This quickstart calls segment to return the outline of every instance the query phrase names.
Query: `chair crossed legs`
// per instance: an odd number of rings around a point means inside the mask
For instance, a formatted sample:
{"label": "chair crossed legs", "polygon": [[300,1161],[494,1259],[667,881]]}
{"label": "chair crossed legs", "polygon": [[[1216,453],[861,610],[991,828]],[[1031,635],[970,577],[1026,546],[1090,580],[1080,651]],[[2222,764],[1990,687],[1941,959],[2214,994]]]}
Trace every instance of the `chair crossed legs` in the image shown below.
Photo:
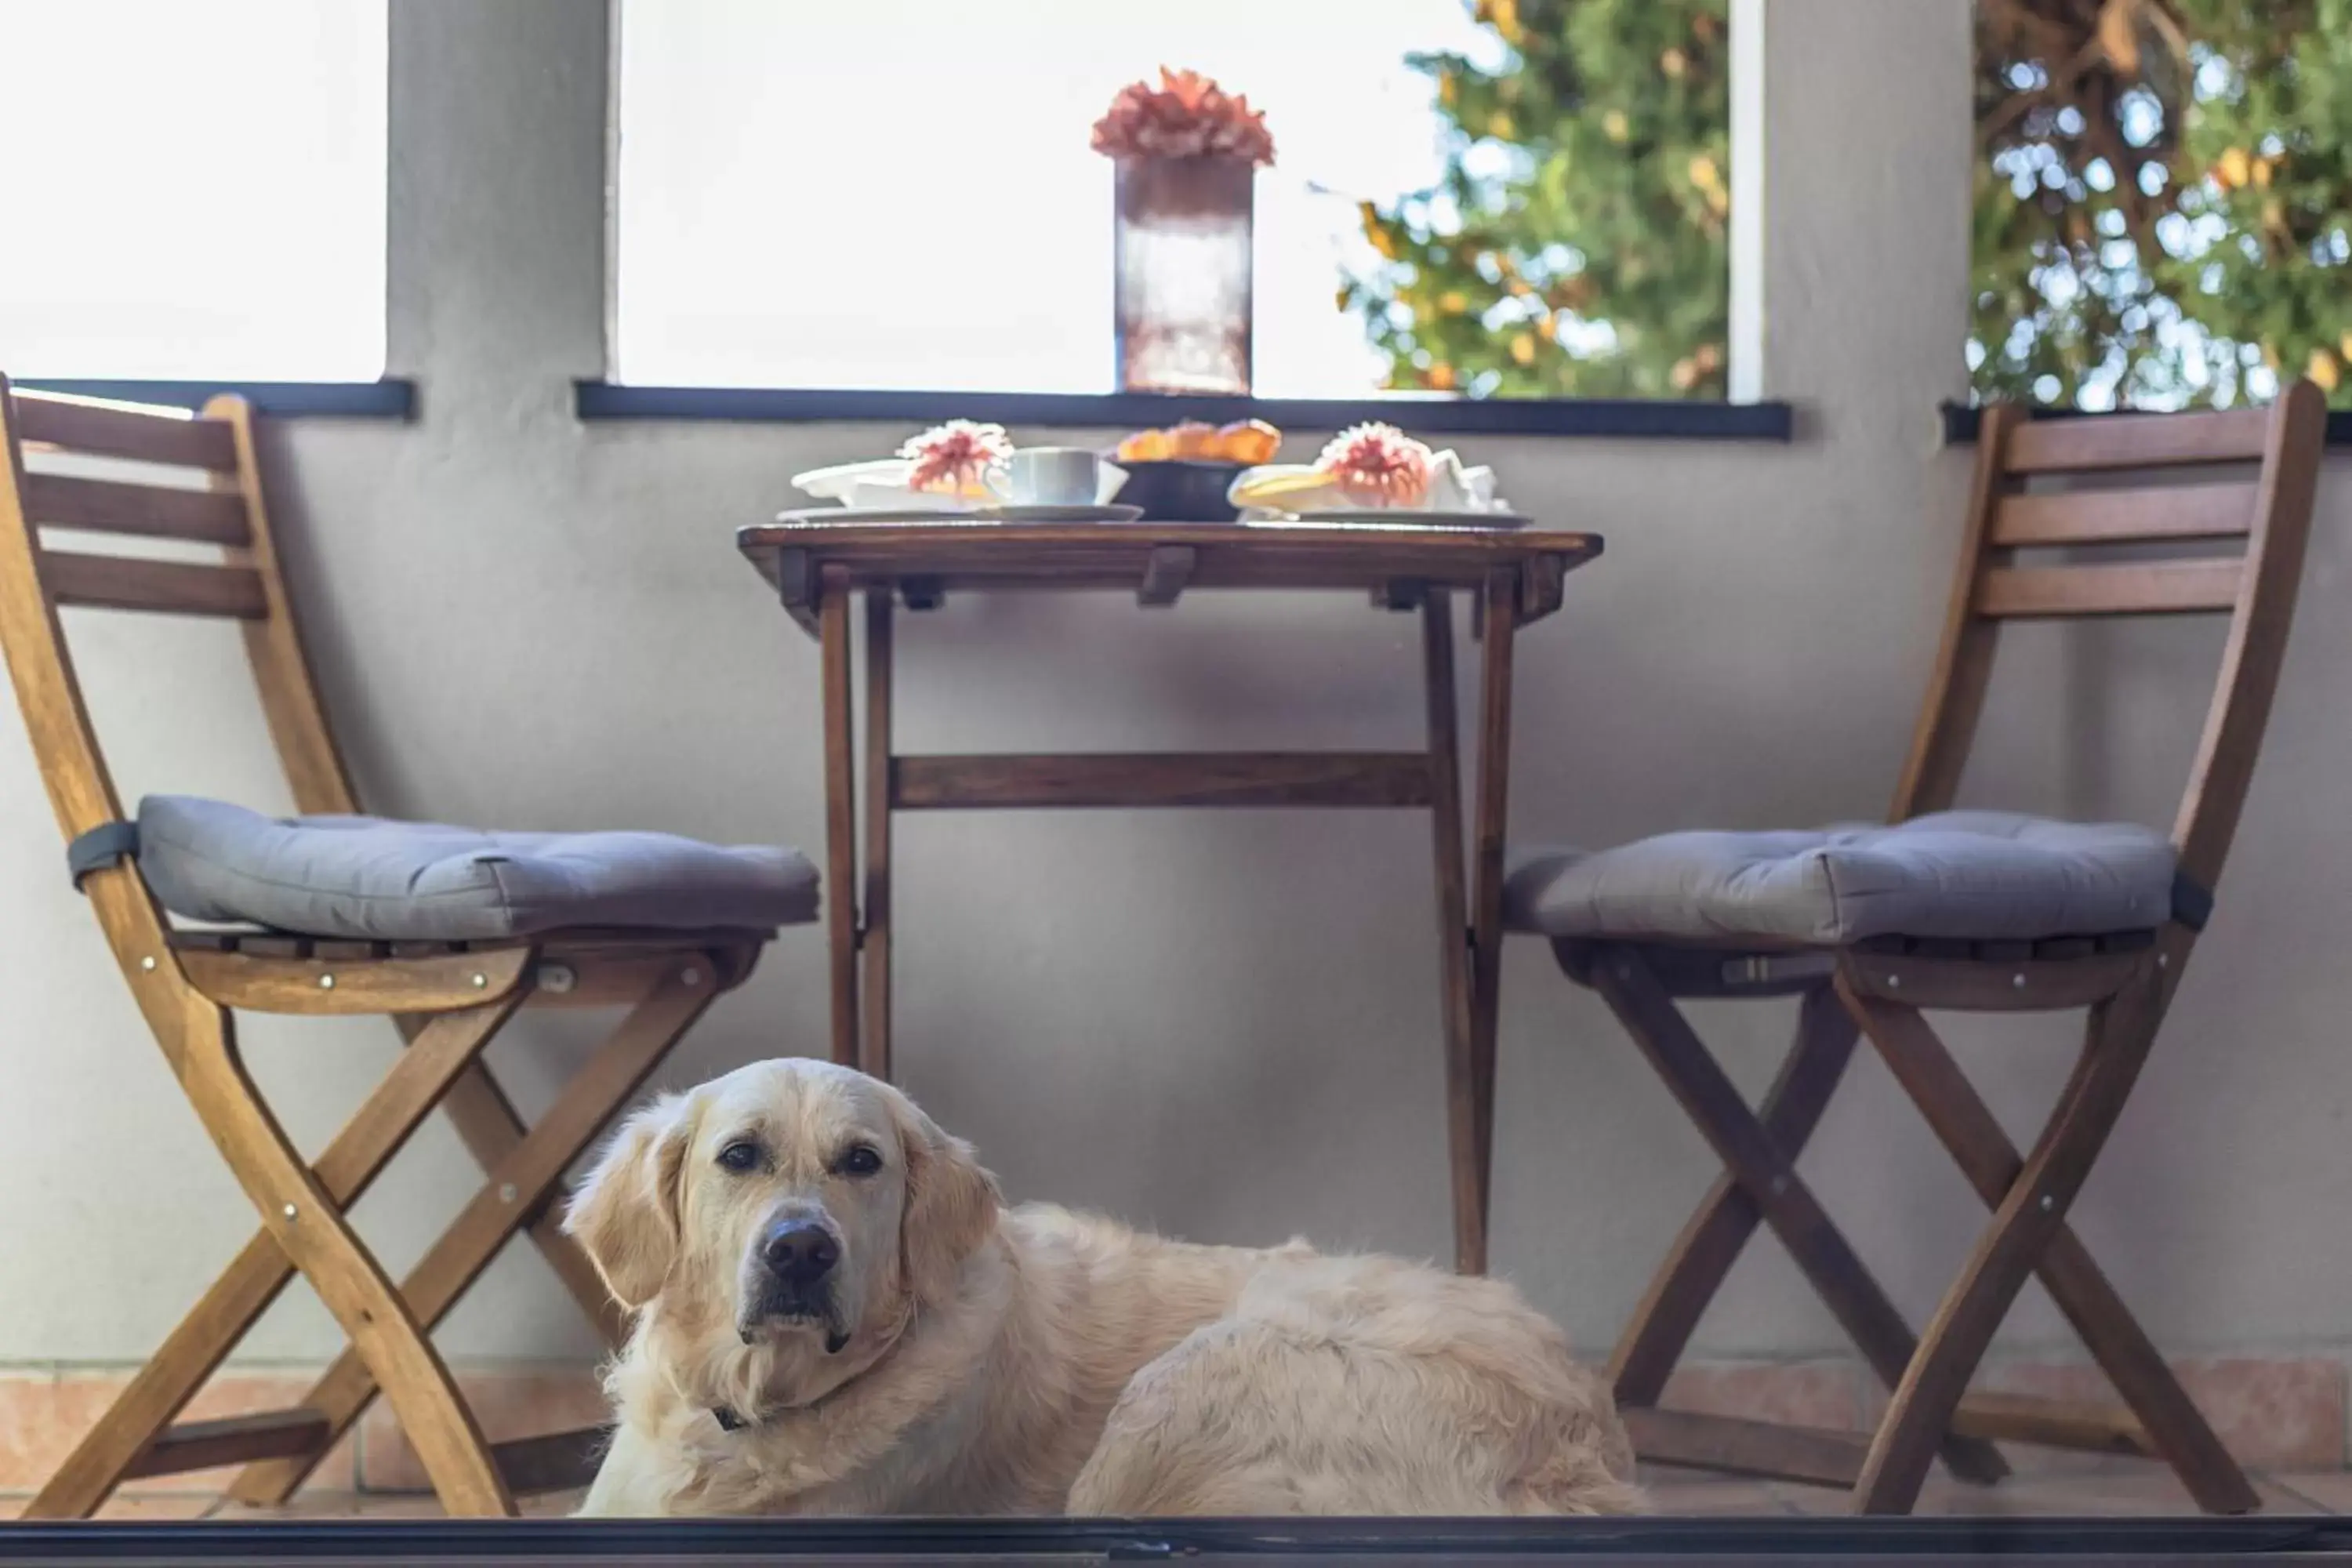
{"label": "chair crossed legs", "polygon": [[[745,980],[777,924],[814,918],[815,871],[790,851],[723,849],[649,835],[487,835],[360,818],[311,681],[273,547],[244,405],[219,398],[197,418],[12,393],[0,384],[0,639],[78,880],[179,1087],[261,1217],[257,1233],[37,1495],[26,1518],[87,1518],[126,1479],[242,1464],[230,1495],[249,1504],[283,1501],[381,1393],[451,1514],[512,1514],[515,1493],[583,1482],[593,1433],[490,1446],[428,1335],[502,1247],[525,1229],[609,1344],[622,1337],[620,1316],[586,1257],[556,1226],[552,1205],[568,1167],[714,999]],[[127,825],[83,704],[58,611],[72,606],[231,618],[241,624],[265,713],[302,818],[276,823],[215,803],[151,797]],[[406,1046],[381,1083],[314,1160],[297,1150],[246,1070],[234,1026],[238,1012],[391,1017]],[[351,1226],[348,1211],[428,1113],[446,1110],[486,1175],[482,1186],[403,1280],[394,1283]],[[174,1419],[296,1274],[316,1289],[350,1345],[296,1407],[206,1422]],[[628,1008],[536,1122],[527,1126],[480,1059],[489,1041],[525,1005]],[[43,535],[44,527],[161,539],[213,552],[210,561],[70,550]],[[172,912],[240,929],[191,931],[166,919]],[[440,876],[440,898],[403,896]]]}
{"label": "chair crossed legs", "polygon": [[[247,938],[266,951],[171,942],[169,954],[204,1002],[184,1008],[176,1039],[158,1032],[185,1092],[265,1222],[35,1498],[26,1518],[87,1518],[123,1479],[247,1461],[227,1495],[255,1506],[285,1501],[380,1392],[388,1398],[436,1491],[451,1513],[511,1514],[514,1494],[579,1484],[591,1434],[488,1445],[426,1337],[514,1233],[549,1215],[569,1166],[710,1003],[746,976],[765,934],[741,931],[620,945],[570,938],[419,956],[350,952],[358,943],[313,942],[303,955],[268,951],[298,945],[280,938]],[[314,1161],[305,1162],[274,1121],[236,1055],[231,1009],[276,1012],[317,995],[310,1016],[383,1013],[394,991],[408,1044],[387,1076]],[[466,1083],[476,1104],[499,1107],[499,1153],[474,1139],[486,1180],[437,1240],[395,1286],[350,1227],[347,1213],[430,1110],[454,1106]],[[352,1342],[299,1404],[284,1412],[171,1424],[298,1271],[315,1287]],[[634,989],[640,996],[536,1124],[525,1129],[479,1061],[484,1047],[528,1004],[608,1005]],[[609,1342],[615,1331],[613,1310],[577,1282],[582,1257],[534,1230],[534,1238]],[[569,973],[574,990],[551,995],[545,977]]]}
{"label": "chair crossed legs", "polygon": [[[1939,661],[1888,828],[1806,835],[1675,834],[1599,853],[1538,852],[1522,858],[1506,893],[1511,928],[1549,936],[1564,972],[1602,997],[1726,1167],[1652,1281],[1611,1363],[1614,1391],[1646,1459],[1848,1487],[1857,1512],[1907,1512],[1938,1455],[1959,1478],[1989,1484],[2007,1471],[1993,1438],[2160,1458],[2208,1511],[2247,1512],[2259,1498],[2065,1221],[2145,1064],[2211,900],[2267,720],[2301,570],[2326,421],[2317,388],[2298,382],[2270,410],[2023,424],[1997,407],[1983,421],[1976,485]],[[1986,695],[1998,627],[2011,617],[2226,613],[2230,635],[2187,793],[2171,834],[1948,811]],[[1795,1168],[1860,1038],[1869,1040],[1992,1216],[1916,1338]],[[1660,1407],[1669,1375],[1746,1242],[1760,1226],[1771,1228],[1891,1395],[1884,1417],[1868,1436],[1727,1419]],[[2017,1149],[1923,1015],[1929,1011],[2038,1013],[2088,1009],[2082,1054],[2032,1147]],[[1967,1392],[2001,1321],[2029,1278],[2037,1276],[2124,1401],[2121,1408]],[[1681,998],[1799,997],[1795,1041],[1761,1104],[1752,1110],[1676,1006]],[[2146,486],[2098,484],[2120,473],[2252,466],[2252,479]],[[2100,557],[2114,545],[2139,547],[2127,560]]]}

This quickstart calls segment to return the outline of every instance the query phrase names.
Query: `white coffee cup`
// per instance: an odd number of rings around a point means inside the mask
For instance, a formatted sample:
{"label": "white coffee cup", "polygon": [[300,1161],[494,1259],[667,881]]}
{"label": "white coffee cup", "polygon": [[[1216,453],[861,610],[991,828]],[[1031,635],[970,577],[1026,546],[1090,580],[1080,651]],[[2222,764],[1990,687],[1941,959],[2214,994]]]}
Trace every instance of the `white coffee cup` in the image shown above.
{"label": "white coffee cup", "polygon": [[1026,506],[1091,506],[1101,502],[1106,478],[1124,478],[1109,468],[1097,451],[1078,447],[1029,447],[1015,449],[1007,459],[1006,489],[1012,504]]}

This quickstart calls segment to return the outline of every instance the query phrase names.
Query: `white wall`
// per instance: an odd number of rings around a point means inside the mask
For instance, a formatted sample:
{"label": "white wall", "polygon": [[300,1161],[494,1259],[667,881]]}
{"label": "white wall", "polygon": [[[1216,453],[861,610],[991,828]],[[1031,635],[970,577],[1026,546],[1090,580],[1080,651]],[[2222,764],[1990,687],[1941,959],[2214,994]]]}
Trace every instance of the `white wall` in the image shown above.
{"label": "white wall", "polygon": [[[730,530],[786,502],[790,473],[895,445],[889,426],[575,423],[569,381],[603,370],[606,19],[594,0],[396,0],[392,78],[391,369],[422,386],[416,424],[293,422],[272,436],[279,508],[317,659],[363,789],[381,810],[502,825],[629,825],[821,846],[815,655],[731,551]],[[1936,638],[1967,459],[1939,450],[1937,401],[1962,391],[1969,36],[1963,0],[1770,0],[1766,388],[1802,409],[1793,447],[1495,439],[1462,443],[1549,521],[1605,532],[1610,549],[1521,644],[1515,834],[1595,842],[1671,827],[1803,823],[1883,811]],[[987,1153],[1015,1194],[1093,1205],[1196,1237],[1449,1252],[1425,826],[1407,814],[1102,814],[915,817],[900,826],[899,1044],[907,1084]],[[2352,742],[2341,697],[2352,477],[2332,468],[2277,713],[2220,907],[2154,1065],[2080,1211],[2080,1227],[2168,1350],[2295,1345],[2352,1340],[2337,1303],[2352,1298],[2340,909],[2352,856],[2339,822]],[[248,1210],[169,1081],[77,899],[21,732],[0,731],[0,1363],[142,1359],[251,1229]],[[1118,599],[961,600],[903,625],[902,743],[921,750],[1412,744],[1419,728],[1412,623],[1347,601],[1201,595],[1152,616]],[[1715,1165],[1623,1037],[1528,943],[1507,956],[1495,1258],[1589,1346],[1605,1346]],[[2206,627],[2029,634],[2001,679],[1969,799],[2167,821],[2202,708]],[[93,620],[79,627],[86,675],[128,794],[168,787],[282,804],[230,633]],[[1907,1312],[1923,1317],[1971,1238],[1979,1212],[1874,1062],[1859,1064],[1806,1163]],[[662,1075],[683,1083],[758,1056],[824,1048],[822,936],[791,932]],[[291,1128],[315,1147],[392,1058],[387,1028],[259,1022],[247,1038]],[[444,1336],[458,1359],[584,1357],[590,1342],[535,1258],[498,1265]],[[1841,1345],[1793,1269],[1759,1244],[1701,1335],[1711,1352],[1801,1353]],[[433,1124],[360,1210],[394,1271],[416,1256],[475,1180],[455,1138]],[[2015,1132],[2029,1136],[2065,1067],[2063,1034],[1955,1026],[1951,1033]],[[532,1110],[586,1046],[581,1027],[530,1019],[493,1054]],[[1744,1083],[1769,1076],[1787,1014],[1701,1010]],[[275,1310],[255,1356],[314,1361],[336,1344],[325,1314],[300,1299]],[[2063,1341],[2038,1297],[2011,1324],[2018,1346]]]}

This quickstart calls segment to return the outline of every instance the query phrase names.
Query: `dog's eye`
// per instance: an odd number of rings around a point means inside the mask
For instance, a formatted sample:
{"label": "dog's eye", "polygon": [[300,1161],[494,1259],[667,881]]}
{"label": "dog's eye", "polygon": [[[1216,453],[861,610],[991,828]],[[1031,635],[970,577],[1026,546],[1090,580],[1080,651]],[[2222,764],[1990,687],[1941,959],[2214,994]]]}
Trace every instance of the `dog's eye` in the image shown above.
{"label": "dog's eye", "polygon": [[761,1160],[761,1151],[758,1144],[749,1140],[739,1140],[723,1146],[717,1158],[721,1168],[739,1173],[748,1172],[757,1167]]}
{"label": "dog's eye", "polygon": [[882,1168],[883,1161],[878,1152],[869,1145],[858,1144],[850,1148],[840,1159],[836,1168],[842,1173],[853,1176],[865,1176],[874,1174]]}

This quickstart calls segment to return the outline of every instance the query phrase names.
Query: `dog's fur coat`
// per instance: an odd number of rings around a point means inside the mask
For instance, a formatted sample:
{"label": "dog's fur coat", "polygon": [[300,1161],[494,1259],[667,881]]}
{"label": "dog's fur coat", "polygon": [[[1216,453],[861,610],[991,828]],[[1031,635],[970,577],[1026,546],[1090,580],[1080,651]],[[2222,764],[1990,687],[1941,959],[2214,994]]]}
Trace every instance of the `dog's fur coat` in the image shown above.
{"label": "dog's fur coat", "polygon": [[[1323,1258],[1301,1243],[1267,1251],[1179,1244],[1048,1206],[1002,1207],[993,1179],[895,1089],[824,1063],[761,1062],[639,1111],[614,1135],[566,1220],[636,1322],[608,1382],[619,1429],[582,1511],[593,1514],[1013,1514],[1161,1515],[1612,1513],[1638,1510],[1628,1442],[1605,1390],[1570,1358],[1561,1335],[1506,1285],[1374,1257]],[[761,1248],[785,1225],[821,1227],[838,1250],[817,1295],[785,1296]]]}

